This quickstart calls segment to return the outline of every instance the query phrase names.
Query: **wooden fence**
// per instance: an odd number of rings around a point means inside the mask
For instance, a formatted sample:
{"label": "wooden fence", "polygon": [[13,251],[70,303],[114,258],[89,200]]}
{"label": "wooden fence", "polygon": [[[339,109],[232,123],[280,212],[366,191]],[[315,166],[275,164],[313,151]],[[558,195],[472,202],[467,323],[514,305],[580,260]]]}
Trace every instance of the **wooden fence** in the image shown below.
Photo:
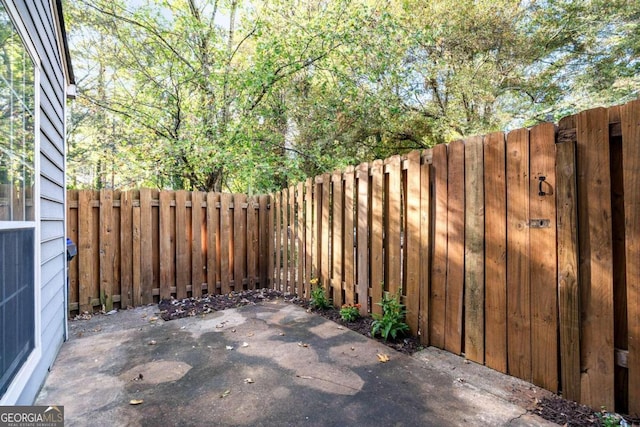
{"label": "wooden fence", "polygon": [[380,313],[383,292],[400,293],[408,311],[407,323],[421,341],[525,380],[593,407],[640,414],[640,105],[639,101],[622,106],[586,111],[553,124],[471,138],[326,174],[272,194],[247,200],[246,196],[176,192],[69,192],[69,236],[79,242],[79,260],[71,262],[70,308],[84,310],[103,304],[137,305],[153,302],[159,297],[198,295],[248,287],[267,286],[309,297],[311,278],[317,278],[336,306],[359,302],[363,313]]}
{"label": "wooden fence", "polygon": [[110,311],[114,306],[123,308],[156,302],[161,298],[197,296],[266,286],[267,268],[267,210],[268,196],[249,197],[245,195],[140,189],[126,192],[104,190],[99,192],[90,190],[68,191],[68,236],[78,244],[78,255],[69,265],[69,310],[92,311],[98,306]]}
{"label": "wooden fence", "polygon": [[436,346],[535,384],[591,406],[640,413],[640,100],[620,107],[590,110],[564,119],[557,125],[547,123],[526,129],[471,138],[317,177],[271,195],[270,223],[275,239],[269,239],[269,278],[274,287],[309,297],[311,278],[317,277],[335,304],[361,303],[363,312],[380,313],[383,291],[400,292],[408,310],[407,323],[424,344]]}

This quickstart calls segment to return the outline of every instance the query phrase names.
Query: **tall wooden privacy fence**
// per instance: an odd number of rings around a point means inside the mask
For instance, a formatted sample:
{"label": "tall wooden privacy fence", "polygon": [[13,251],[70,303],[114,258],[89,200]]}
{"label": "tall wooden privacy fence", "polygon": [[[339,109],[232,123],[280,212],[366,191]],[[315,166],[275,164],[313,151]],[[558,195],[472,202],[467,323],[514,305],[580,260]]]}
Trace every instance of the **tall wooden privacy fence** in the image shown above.
{"label": "tall wooden privacy fence", "polygon": [[205,293],[214,294],[266,286],[268,225],[267,206],[268,196],[250,197],[240,194],[226,194],[142,189],[124,192],[107,190],[99,191],[68,191],[68,236],[78,244],[78,256],[70,262],[69,310],[90,311],[97,307],[106,308],[136,306],[155,302],[160,298],[199,296]]}
{"label": "tall wooden privacy fence", "polygon": [[546,123],[527,129],[474,137],[316,177],[271,195],[248,199],[242,195],[159,192],[70,192],[69,235],[79,242],[79,259],[71,263],[71,309],[87,309],[110,300],[122,306],[151,302],[158,297],[195,295],[266,286],[310,297],[312,279],[316,277],[336,306],[358,302],[363,313],[380,313],[383,292],[399,293],[407,308],[407,323],[424,344],[436,346],[535,384],[591,406],[640,414],[640,105],[640,100],[620,107],[590,110],[564,119],[557,125]]}

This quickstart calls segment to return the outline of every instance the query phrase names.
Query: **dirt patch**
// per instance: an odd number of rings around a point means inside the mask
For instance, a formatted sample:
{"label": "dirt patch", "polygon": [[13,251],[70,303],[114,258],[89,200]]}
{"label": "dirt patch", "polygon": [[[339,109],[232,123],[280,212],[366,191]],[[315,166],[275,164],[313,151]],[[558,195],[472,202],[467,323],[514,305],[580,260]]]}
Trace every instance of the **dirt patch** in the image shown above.
{"label": "dirt patch", "polygon": [[[369,338],[373,338],[396,350],[406,354],[411,354],[422,349],[418,339],[411,337],[401,337],[386,342],[380,338],[371,336],[371,327],[373,320],[370,316],[361,317],[354,321],[348,322],[342,320],[339,310],[334,308],[322,310],[317,310],[310,306],[308,301],[299,298],[295,295],[285,294],[276,290],[264,289],[242,291],[221,295],[204,296],[200,298],[194,298],[163,300],[159,303],[160,315],[165,321],[248,305],[256,304],[267,301],[278,299],[301,306],[307,310],[344,326]],[[615,425],[619,424],[604,424],[603,419],[607,417],[612,421],[616,415],[597,412],[586,406],[554,396],[539,399],[534,395],[520,391],[514,390],[514,399],[518,400],[520,405],[526,408],[531,412],[547,420],[563,426],[572,427]],[[623,416],[628,426],[640,426],[640,417]]]}

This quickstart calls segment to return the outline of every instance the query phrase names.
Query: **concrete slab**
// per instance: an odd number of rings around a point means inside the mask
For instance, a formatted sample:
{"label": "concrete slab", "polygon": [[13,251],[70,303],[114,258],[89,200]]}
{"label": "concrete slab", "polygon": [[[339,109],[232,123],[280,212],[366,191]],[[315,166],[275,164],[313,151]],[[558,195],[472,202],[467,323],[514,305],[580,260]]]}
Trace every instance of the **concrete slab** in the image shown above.
{"label": "concrete slab", "polygon": [[[158,317],[156,306],[149,306],[83,321],[70,321],[70,339],[64,345],[35,404],[64,405],[66,426],[164,426],[175,425],[212,426],[332,426],[355,425],[378,426],[484,426],[488,425],[525,426],[554,425],[527,413],[523,405],[531,401],[530,395],[543,391],[523,382],[441,351],[430,348],[409,357],[292,304],[275,301],[165,323]],[[377,354],[388,354],[390,361],[381,364]],[[131,400],[143,400],[140,405],[130,405]]]}

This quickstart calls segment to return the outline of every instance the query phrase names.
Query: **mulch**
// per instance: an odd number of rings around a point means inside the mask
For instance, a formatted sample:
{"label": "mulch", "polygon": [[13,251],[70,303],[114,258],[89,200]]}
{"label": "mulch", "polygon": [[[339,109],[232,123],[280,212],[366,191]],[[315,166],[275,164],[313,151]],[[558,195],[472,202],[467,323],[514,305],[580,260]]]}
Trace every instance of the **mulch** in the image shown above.
{"label": "mulch", "polygon": [[[375,339],[396,350],[406,354],[411,354],[423,348],[415,337],[399,337],[393,340],[385,341],[378,337],[371,337],[371,325],[374,320],[370,317],[361,317],[352,322],[346,322],[342,320],[339,310],[334,308],[318,310],[310,306],[309,302],[296,296],[271,289],[262,288],[257,290],[249,290],[220,295],[206,295],[200,298],[194,298],[163,300],[159,302],[160,317],[166,321],[238,307],[257,304],[278,299],[301,306],[309,311],[333,321],[359,333],[369,338]],[[617,415],[594,411],[589,407],[564,399],[558,396],[542,398],[536,401],[531,412],[547,420],[563,426],[572,427],[588,427],[608,425],[619,425],[619,423],[605,423],[605,418],[612,422]],[[640,426],[640,416],[635,417],[623,416],[628,426]]]}

